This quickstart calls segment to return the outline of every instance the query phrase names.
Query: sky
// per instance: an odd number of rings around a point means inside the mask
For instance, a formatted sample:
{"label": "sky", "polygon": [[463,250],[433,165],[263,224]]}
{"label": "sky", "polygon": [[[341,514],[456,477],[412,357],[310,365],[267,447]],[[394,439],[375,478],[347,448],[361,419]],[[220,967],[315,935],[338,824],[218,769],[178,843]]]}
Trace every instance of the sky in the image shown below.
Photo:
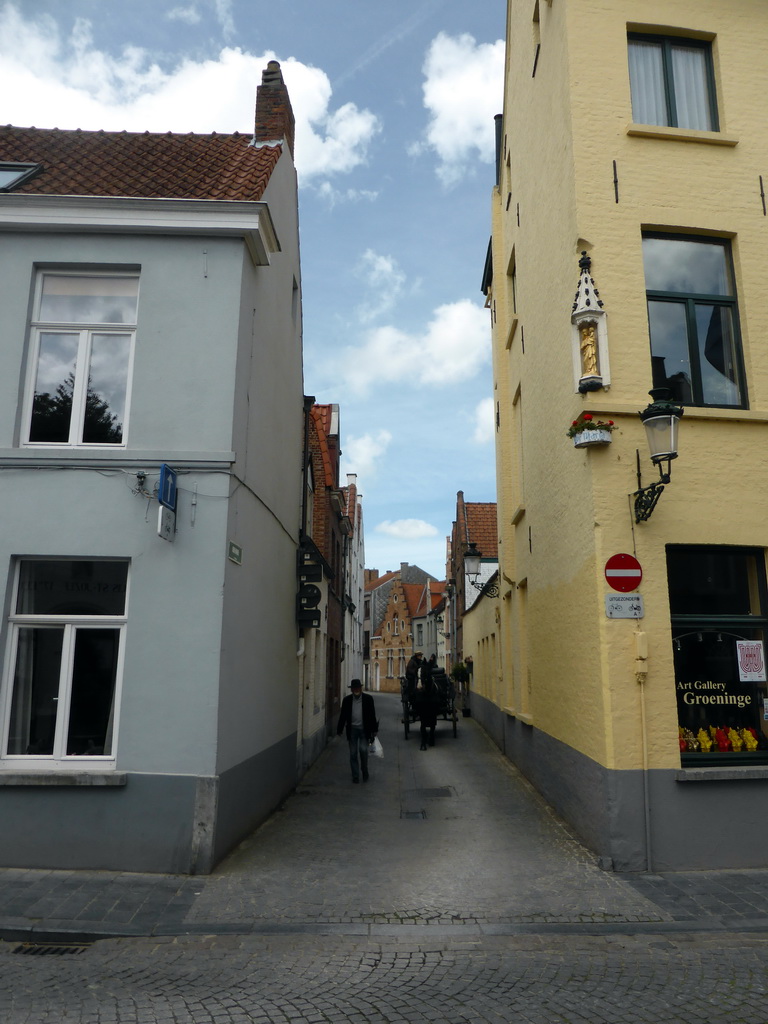
{"label": "sky", "polygon": [[490,231],[490,199],[494,180],[494,117],[502,108],[506,0],[131,0],[0,0],[0,123],[62,129],[197,132],[252,132],[256,90],[268,59],[279,60],[295,114],[304,322],[304,391],[320,402],[340,405],[342,484],[356,472],[365,525],[366,566],[386,573],[409,561],[442,580],[458,489],[469,502],[496,500],[490,322],[480,287]]}

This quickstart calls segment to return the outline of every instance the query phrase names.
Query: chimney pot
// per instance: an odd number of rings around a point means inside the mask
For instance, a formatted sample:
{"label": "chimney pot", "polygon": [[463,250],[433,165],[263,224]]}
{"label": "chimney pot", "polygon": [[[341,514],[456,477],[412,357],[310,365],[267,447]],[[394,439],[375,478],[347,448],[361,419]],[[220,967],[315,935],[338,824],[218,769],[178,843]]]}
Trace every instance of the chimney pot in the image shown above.
{"label": "chimney pot", "polygon": [[283,80],[279,62],[272,59],[262,73],[262,82],[257,90],[255,120],[254,143],[277,143],[285,141],[292,156],[294,150],[295,120],[288,92]]}

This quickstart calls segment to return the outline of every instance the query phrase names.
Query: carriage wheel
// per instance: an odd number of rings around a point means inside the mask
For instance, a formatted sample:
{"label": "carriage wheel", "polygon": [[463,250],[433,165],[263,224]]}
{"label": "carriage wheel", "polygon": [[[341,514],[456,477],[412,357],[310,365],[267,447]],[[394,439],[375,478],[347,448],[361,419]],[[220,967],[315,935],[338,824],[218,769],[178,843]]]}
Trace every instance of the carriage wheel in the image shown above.
{"label": "carriage wheel", "polygon": [[407,702],[403,702],[403,714],[404,736],[406,740],[409,738],[410,718],[410,713],[409,708]]}
{"label": "carriage wheel", "polygon": [[452,719],[453,723],[453,737],[457,739],[457,725],[458,717],[456,709],[454,707]]}

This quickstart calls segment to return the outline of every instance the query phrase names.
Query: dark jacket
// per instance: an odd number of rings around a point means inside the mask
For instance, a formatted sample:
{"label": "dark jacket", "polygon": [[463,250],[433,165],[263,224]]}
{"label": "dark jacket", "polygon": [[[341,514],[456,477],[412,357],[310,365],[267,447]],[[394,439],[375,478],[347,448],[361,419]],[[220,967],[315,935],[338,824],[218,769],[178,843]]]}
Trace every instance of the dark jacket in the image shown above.
{"label": "dark jacket", "polygon": [[[363,715],[363,727],[366,739],[370,742],[378,731],[378,722],[376,718],[374,700],[370,694],[362,693],[361,698],[363,705],[362,709]],[[337,734],[341,734],[345,727],[347,739],[351,739],[351,718],[353,695],[349,694],[343,699],[337,729]]]}
{"label": "dark jacket", "polygon": [[423,727],[435,728],[440,702],[440,694],[434,681],[430,679],[415,692],[415,706]]}

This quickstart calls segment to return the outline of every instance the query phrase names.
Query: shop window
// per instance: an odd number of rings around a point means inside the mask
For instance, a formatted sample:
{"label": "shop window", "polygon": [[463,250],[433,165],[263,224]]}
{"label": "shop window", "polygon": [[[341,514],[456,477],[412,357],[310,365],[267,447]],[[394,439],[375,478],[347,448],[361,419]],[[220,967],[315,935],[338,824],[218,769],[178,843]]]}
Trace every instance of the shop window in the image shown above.
{"label": "shop window", "polygon": [[668,546],[667,559],[680,748],[683,765],[768,763],[768,704],[764,652],[767,615],[765,556],[761,549],[702,546]]}
{"label": "shop window", "polygon": [[746,390],[743,379],[735,289],[729,242],[719,239],[648,234],[643,237],[643,255],[647,296],[653,386],[670,388],[675,400],[685,405],[724,407],[746,407]]}
{"label": "shop window", "polygon": [[87,275],[41,272],[38,279],[32,333],[31,381],[28,390],[24,438],[30,444],[79,446],[119,445],[124,444],[131,364],[136,330],[139,277],[113,274]]}
{"label": "shop window", "polygon": [[128,562],[108,560],[29,560],[21,560],[17,568],[13,612],[10,617],[10,645],[9,671],[5,683],[3,757],[41,762],[43,766],[70,765],[72,759],[115,757],[116,714],[122,643],[125,621]]}
{"label": "shop window", "polygon": [[632,33],[628,39],[629,71],[633,120],[639,124],[674,127],[707,131],[718,131],[718,120],[712,64],[711,43],[699,40]]}

